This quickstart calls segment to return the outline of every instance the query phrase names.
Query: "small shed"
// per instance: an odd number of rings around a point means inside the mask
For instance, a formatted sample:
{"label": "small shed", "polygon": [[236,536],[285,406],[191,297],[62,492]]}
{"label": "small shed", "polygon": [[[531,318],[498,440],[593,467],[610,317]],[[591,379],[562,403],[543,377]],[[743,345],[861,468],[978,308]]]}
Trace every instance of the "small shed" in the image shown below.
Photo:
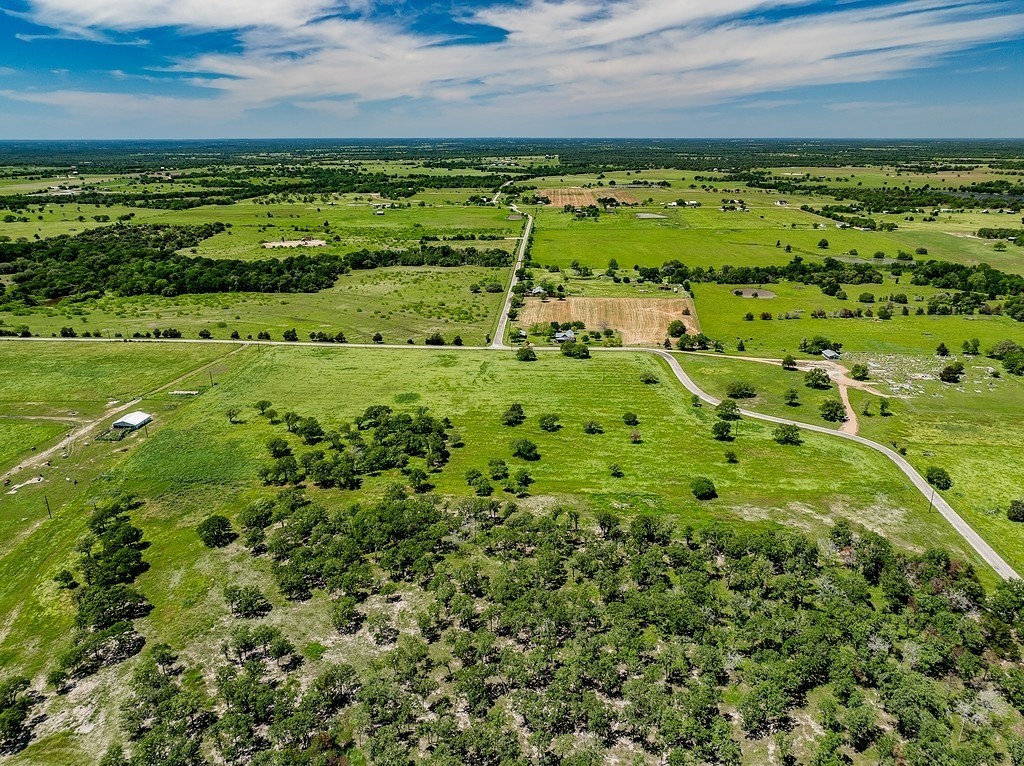
{"label": "small shed", "polygon": [[152,421],[152,416],[142,411],[137,411],[128,414],[113,423],[113,428],[118,429],[125,429],[131,431],[139,429]]}
{"label": "small shed", "polygon": [[831,361],[838,361],[841,357],[840,353],[830,349],[824,349],[821,353],[824,358]]}

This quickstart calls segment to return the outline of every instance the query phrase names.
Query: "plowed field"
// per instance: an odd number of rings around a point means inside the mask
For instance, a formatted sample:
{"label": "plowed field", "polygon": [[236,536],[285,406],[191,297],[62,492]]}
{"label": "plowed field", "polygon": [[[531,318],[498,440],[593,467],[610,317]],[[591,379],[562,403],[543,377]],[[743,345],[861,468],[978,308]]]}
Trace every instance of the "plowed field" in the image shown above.
{"label": "plowed field", "polygon": [[[570,297],[563,301],[528,298],[519,315],[519,323],[524,328],[536,323],[583,321],[588,330],[603,330],[610,327],[621,332],[624,345],[658,345],[665,339],[668,324],[675,319],[683,321],[692,335],[700,331],[692,301],[687,298],[588,298]],[[685,308],[689,308],[691,313],[688,317],[682,313]]]}
{"label": "plowed field", "polygon": [[629,191],[604,188],[600,189],[586,189],[576,187],[572,188],[559,188],[539,190],[535,194],[549,198],[551,207],[563,207],[568,204],[577,207],[585,207],[591,205],[598,205],[598,198],[614,198],[621,203],[630,204],[635,204],[639,202],[638,198]]}

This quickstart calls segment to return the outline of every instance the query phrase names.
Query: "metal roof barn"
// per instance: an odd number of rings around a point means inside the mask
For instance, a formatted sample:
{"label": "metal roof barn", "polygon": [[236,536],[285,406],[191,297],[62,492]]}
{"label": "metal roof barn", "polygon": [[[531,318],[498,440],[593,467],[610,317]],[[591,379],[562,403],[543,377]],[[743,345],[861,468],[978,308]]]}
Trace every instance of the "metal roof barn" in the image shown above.
{"label": "metal roof barn", "polygon": [[130,413],[113,423],[113,428],[125,428],[134,430],[140,428],[152,421],[152,416],[146,413],[139,411]]}

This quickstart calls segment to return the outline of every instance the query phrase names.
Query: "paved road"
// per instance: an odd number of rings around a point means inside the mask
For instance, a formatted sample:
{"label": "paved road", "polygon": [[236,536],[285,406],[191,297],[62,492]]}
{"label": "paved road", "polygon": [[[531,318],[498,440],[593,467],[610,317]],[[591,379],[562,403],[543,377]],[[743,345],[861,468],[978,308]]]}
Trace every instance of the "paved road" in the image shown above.
{"label": "paved road", "polygon": [[508,321],[508,313],[511,309],[514,288],[519,281],[518,274],[524,263],[532,230],[534,219],[531,215],[521,213],[516,206],[512,204],[511,209],[517,213],[525,215],[526,223],[515,263],[496,331],[491,344],[491,348],[498,349],[505,349],[510,348],[505,342]]}
{"label": "paved road", "polygon": [[[998,575],[1005,579],[1016,579],[1020,576],[927,482],[905,458],[888,447],[863,437],[815,425],[741,409],[741,413],[746,417],[771,423],[794,425],[805,430],[851,441],[881,453],[899,468],[963,538]],[[490,347],[472,346],[453,347],[371,344],[337,344],[305,342],[265,341],[258,345],[277,346],[299,346],[343,349],[350,348],[380,348],[433,351],[507,350],[501,334]],[[675,376],[684,387],[709,405],[716,406],[720,400],[703,391],[687,374],[674,355],[664,350],[647,348],[624,347],[620,348],[594,348],[594,353],[646,353],[655,354],[665,359]],[[217,343],[239,345],[254,345],[254,341],[182,339],[132,340],[132,342],[169,343]],[[109,343],[123,340],[102,339],[0,338],[0,341],[19,342],[44,341]],[[556,353],[559,349],[540,347],[536,351]],[[503,334],[506,321],[499,323]],[[525,251],[525,243],[520,252],[520,259]],[[527,236],[532,219],[528,219]],[[511,288],[506,303],[511,300]]]}
{"label": "paved road", "polygon": [[[946,500],[939,495],[904,457],[888,447],[860,436],[806,423],[786,419],[741,409],[743,415],[750,418],[778,424],[788,424],[795,425],[802,429],[848,440],[870,448],[886,456],[908,477],[921,494],[930,499],[934,506],[975,551],[1004,579],[1020,578],[1018,574],[953,508]],[[648,353],[655,353],[665,358],[676,377],[684,387],[710,405],[717,405],[720,401],[700,389],[683,369],[676,358],[668,352],[648,349]]]}

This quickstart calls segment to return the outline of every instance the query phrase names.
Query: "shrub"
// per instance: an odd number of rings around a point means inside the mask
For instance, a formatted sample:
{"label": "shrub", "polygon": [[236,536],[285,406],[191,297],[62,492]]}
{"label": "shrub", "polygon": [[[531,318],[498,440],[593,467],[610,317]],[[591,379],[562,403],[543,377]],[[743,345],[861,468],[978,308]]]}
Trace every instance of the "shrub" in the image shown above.
{"label": "shrub", "polygon": [[506,412],[502,415],[502,422],[507,426],[515,426],[519,425],[525,421],[525,415],[522,405],[518,403],[513,403]]}
{"label": "shrub", "polygon": [[737,464],[739,461],[736,452],[733,450],[726,450],[724,455],[728,464]]}
{"label": "shrub", "polygon": [[439,334],[441,333],[435,331],[426,337],[425,342],[424,340],[425,345],[429,345],[440,346],[446,345],[444,338]]}
{"label": "shrub", "polygon": [[944,343],[940,343],[936,349],[936,355],[940,357],[948,357],[950,354],[948,347]]}
{"label": "shrub", "polygon": [[782,365],[783,369],[790,370],[795,370],[797,367],[796,358],[790,354],[787,354],[782,360]]}
{"label": "shrub", "polygon": [[853,365],[851,371],[851,377],[856,380],[861,381],[866,381],[869,377],[869,371],[867,365],[858,363]]}
{"label": "shrub", "polygon": [[946,383],[959,383],[966,372],[964,366],[961,362],[953,362],[942,369],[939,374],[940,380]]}
{"label": "shrub", "polygon": [[623,421],[625,425],[630,426],[635,426],[639,424],[639,419],[637,415],[632,412],[626,412],[623,416]]}
{"label": "shrub", "polygon": [[641,444],[643,440],[642,435],[639,431],[634,429],[630,435],[630,440],[632,444]]}
{"label": "shrub", "polygon": [[583,359],[589,359],[591,355],[589,348],[586,344],[573,341],[565,342],[561,347],[561,351],[562,355],[570,358]]}
{"label": "shrub", "polygon": [[287,441],[280,437],[273,437],[265,443],[272,458],[280,458],[291,454],[291,449]]}
{"label": "shrub", "polygon": [[791,406],[795,406],[799,405],[799,392],[794,388],[789,388],[784,395],[784,400],[787,405]]}
{"label": "shrub", "polygon": [[513,442],[511,446],[512,456],[529,461],[540,460],[540,454],[538,450],[537,445],[530,441],[525,439],[520,439]]}
{"label": "shrub", "polygon": [[826,238],[822,238],[818,243],[817,247],[820,249],[828,249],[829,243]]}
{"label": "shrub", "polygon": [[873,293],[867,292],[863,292],[858,296],[858,301],[862,303],[875,303],[875,297]]}
{"label": "shrub", "polygon": [[726,394],[729,398],[736,399],[755,398],[756,392],[752,384],[740,381],[734,381],[727,384],[726,389]]}
{"label": "shrub", "polygon": [[232,530],[230,521],[223,515],[214,514],[209,516],[198,525],[196,530],[202,543],[210,548],[224,547],[232,542],[236,536]]}
{"label": "shrub", "polygon": [[518,349],[516,353],[516,357],[518,361],[528,362],[537,361],[537,356],[535,350],[530,346],[523,346]]}
{"label": "shrub", "polygon": [[603,433],[603,428],[597,421],[589,420],[583,424],[583,429],[586,434],[594,435]]}
{"label": "shrub", "polygon": [[1018,499],[1010,502],[1007,514],[1009,520],[1015,522],[1024,522],[1024,499]]}
{"label": "shrub", "polygon": [[621,468],[618,464],[611,464],[609,467],[610,475],[615,478],[621,478],[624,474]]}
{"label": "shrub", "polygon": [[813,368],[805,374],[805,386],[815,389],[822,390],[830,389],[832,385],[828,374],[823,368]]}
{"label": "shrub", "polygon": [[784,424],[777,427],[773,432],[773,437],[778,444],[783,445],[800,445],[802,441],[799,427],[791,424]]}
{"label": "shrub", "polygon": [[696,477],[691,481],[691,490],[695,498],[699,500],[708,500],[716,498],[717,494],[715,486],[711,479],[702,476]]}
{"label": "shrub", "polygon": [[686,333],[686,328],[685,323],[680,320],[673,320],[668,326],[667,331],[669,336],[676,338],[680,337]]}
{"label": "shrub", "polygon": [[820,404],[820,412],[823,419],[829,422],[840,422],[846,419],[846,415],[845,408],[842,402],[836,399],[827,399]]}
{"label": "shrub", "polygon": [[717,420],[712,427],[712,433],[715,439],[721,441],[729,441],[732,437],[732,426],[730,422],[725,420]]}
{"label": "shrub", "polygon": [[657,375],[649,371],[640,374],[640,381],[647,385],[655,385],[660,383],[660,380]]}
{"label": "shrub", "polygon": [[926,471],[926,480],[933,486],[941,490],[949,490],[952,486],[952,480],[947,471],[943,468],[935,466],[931,466]]}
{"label": "shrub", "polygon": [[507,465],[503,459],[491,459],[488,464],[488,471],[491,479],[498,481],[506,479],[510,473]]}
{"label": "shrub", "polygon": [[726,399],[716,406],[715,411],[716,415],[719,419],[727,421],[740,419],[739,408],[735,401],[730,399]]}
{"label": "shrub", "polygon": [[539,423],[541,430],[548,432],[555,432],[561,428],[558,415],[554,414],[544,414],[539,417]]}

